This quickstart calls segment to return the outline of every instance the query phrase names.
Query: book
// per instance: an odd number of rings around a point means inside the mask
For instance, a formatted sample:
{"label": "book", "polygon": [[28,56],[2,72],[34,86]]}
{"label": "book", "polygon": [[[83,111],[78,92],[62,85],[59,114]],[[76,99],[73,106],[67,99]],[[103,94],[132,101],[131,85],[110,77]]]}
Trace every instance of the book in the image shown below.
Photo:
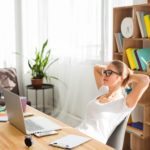
{"label": "book", "polygon": [[142,38],[148,37],[147,36],[147,35],[145,23],[144,18],[145,12],[141,11],[136,11],[137,18],[140,30]]}
{"label": "book", "polygon": [[135,63],[136,70],[139,70],[139,66],[134,52],[136,49],[132,49],[132,52],[133,60]]}
{"label": "book", "polygon": [[8,119],[6,111],[0,111],[0,122],[4,122],[8,121]]}
{"label": "book", "polygon": [[134,59],[133,52],[132,53],[133,49],[136,49],[134,48],[127,48],[126,51],[126,53],[130,67],[131,69],[135,70],[136,68],[136,64]]}
{"label": "book", "polygon": [[143,130],[143,123],[141,122],[131,122],[133,123],[128,123],[129,126],[136,128],[140,130]]}
{"label": "book", "polygon": [[115,33],[115,37],[117,46],[118,52],[123,52],[123,37],[120,31],[119,33]]}
{"label": "book", "polygon": [[147,62],[149,62],[150,60],[150,48],[141,48],[143,49],[138,49],[137,51],[137,55],[139,59],[140,63],[142,67],[142,70],[145,71],[147,70]]}
{"label": "book", "polygon": [[144,16],[145,25],[146,27],[146,31],[149,39],[150,37],[150,14],[149,16],[148,14]]}
{"label": "book", "polygon": [[138,56],[137,53],[138,49],[135,49],[134,51],[137,62],[139,67],[139,71],[142,71],[142,67]]}

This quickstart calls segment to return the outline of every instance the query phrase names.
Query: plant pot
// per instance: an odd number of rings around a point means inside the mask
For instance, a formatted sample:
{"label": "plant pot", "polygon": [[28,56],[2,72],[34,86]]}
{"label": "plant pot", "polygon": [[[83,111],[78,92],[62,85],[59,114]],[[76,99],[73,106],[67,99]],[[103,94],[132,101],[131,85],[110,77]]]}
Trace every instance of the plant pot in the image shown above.
{"label": "plant pot", "polygon": [[43,83],[43,79],[32,79],[31,82],[32,82],[32,86],[35,88],[41,88]]}

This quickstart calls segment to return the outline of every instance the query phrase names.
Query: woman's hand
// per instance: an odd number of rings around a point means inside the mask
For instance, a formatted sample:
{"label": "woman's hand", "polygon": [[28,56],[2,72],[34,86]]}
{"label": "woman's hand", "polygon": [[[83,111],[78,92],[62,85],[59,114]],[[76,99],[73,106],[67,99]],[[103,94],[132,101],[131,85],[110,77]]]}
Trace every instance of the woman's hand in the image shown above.
{"label": "woman's hand", "polygon": [[102,65],[98,65],[98,64],[94,66],[94,74],[96,83],[98,90],[103,84],[103,70],[107,69],[106,68],[106,66]]}

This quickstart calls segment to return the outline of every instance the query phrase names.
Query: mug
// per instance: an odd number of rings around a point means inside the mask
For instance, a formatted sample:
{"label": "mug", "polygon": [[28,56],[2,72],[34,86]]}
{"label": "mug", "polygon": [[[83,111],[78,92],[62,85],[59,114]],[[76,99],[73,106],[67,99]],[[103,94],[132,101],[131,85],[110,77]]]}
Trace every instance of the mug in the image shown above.
{"label": "mug", "polygon": [[27,103],[27,97],[23,96],[20,96],[20,99],[22,107],[23,112],[25,112]]}

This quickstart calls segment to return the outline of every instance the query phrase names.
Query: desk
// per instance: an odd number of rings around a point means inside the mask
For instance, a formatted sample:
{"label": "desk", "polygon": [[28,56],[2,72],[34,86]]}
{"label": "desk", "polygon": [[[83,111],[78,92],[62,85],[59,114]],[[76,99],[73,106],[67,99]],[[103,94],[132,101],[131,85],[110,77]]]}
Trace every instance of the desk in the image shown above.
{"label": "desk", "polygon": [[[49,143],[57,139],[69,134],[74,134],[83,136],[87,136],[86,135],[71,127],[52,117],[45,114],[29,106],[27,106],[27,112],[31,112],[35,114],[36,115],[43,116],[51,120],[52,120],[61,126],[62,126],[62,130],[58,131],[59,133],[55,135],[47,136],[39,138],[38,138],[34,136],[32,138],[34,142],[34,144],[28,149],[33,150],[62,150],[61,148],[51,147],[53,146],[48,146]],[[27,148],[24,143],[24,137],[25,137],[23,133],[7,122],[0,122],[0,149],[3,150],[13,150],[11,149],[18,150],[27,150]],[[114,149],[97,141],[93,139],[88,142],[81,145],[75,148],[75,150],[114,150]]]}
{"label": "desk", "polygon": [[43,112],[45,112],[45,95],[44,91],[48,89],[52,89],[52,96],[53,100],[52,98],[53,102],[52,100],[53,105],[52,103],[53,107],[53,111],[54,109],[54,85],[50,84],[42,84],[42,87],[38,88],[33,87],[32,85],[28,85],[26,86],[27,90],[27,99],[28,97],[28,90],[30,89],[31,90],[35,90],[35,94],[36,104],[36,109],[37,107],[37,92],[38,90],[42,90],[43,100]]}

